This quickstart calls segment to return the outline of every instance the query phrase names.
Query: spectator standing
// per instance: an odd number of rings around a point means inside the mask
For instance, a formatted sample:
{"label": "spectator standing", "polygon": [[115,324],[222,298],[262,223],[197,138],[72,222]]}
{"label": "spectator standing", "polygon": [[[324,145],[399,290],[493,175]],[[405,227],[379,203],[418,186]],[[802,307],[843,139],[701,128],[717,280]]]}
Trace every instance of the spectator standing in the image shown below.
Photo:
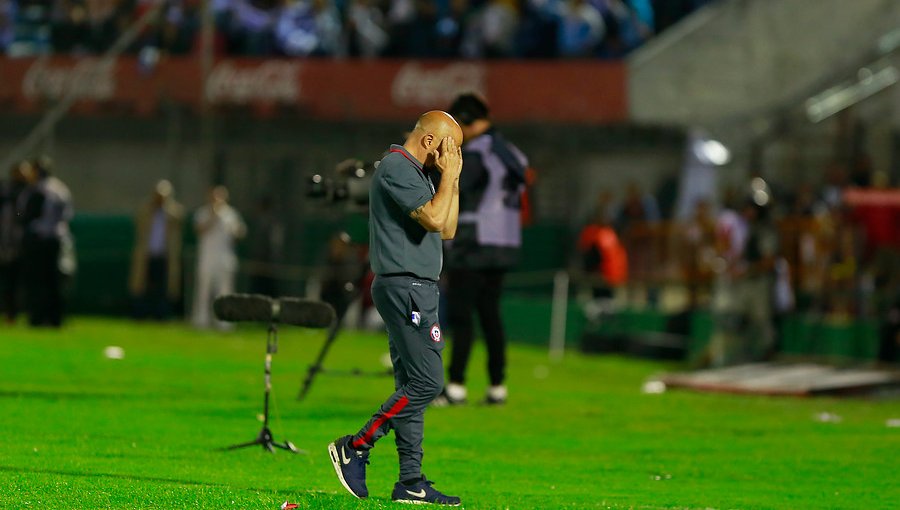
{"label": "spectator standing", "polygon": [[618,211],[615,220],[617,229],[620,233],[624,233],[631,228],[646,223],[654,224],[660,222],[660,212],[655,198],[652,194],[643,192],[639,184],[634,181],[630,181],[627,186],[625,199]]}
{"label": "spectator standing", "polygon": [[739,214],[732,210],[722,211],[717,226],[717,235],[720,253],[726,261],[725,268],[719,273],[714,300],[714,330],[710,346],[710,363],[718,366],[763,359],[770,355],[775,345],[775,335],[773,315],[776,267],[779,252],[777,231],[770,217],[770,198],[757,195],[745,201]]}
{"label": "spectator standing", "polygon": [[20,196],[18,202],[19,215],[23,223],[23,270],[29,321],[32,326],[60,328],[63,318],[63,278],[74,273],[74,250],[69,224],[74,215],[71,193],[65,184],[51,174],[53,163],[48,157],[41,157],[23,170],[29,186]]}
{"label": "spectator standing", "polygon": [[725,207],[717,214],[715,228],[715,243],[718,260],[714,268],[716,272],[711,301],[711,309],[714,327],[711,339],[706,351],[702,353],[698,363],[702,365],[723,365],[727,363],[726,352],[728,347],[736,343],[735,337],[737,333],[739,311],[738,298],[735,285],[740,269],[747,240],[749,227],[745,218],[740,212],[740,206],[733,190],[726,190]]}
{"label": "spectator standing", "polygon": [[[657,303],[658,291],[654,283],[663,262],[658,258],[662,248],[658,245],[659,238],[656,234],[660,219],[659,209],[655,198],[649,193],[645,193],[637,183],[633,181],[628,184],[625,199],[616,215],[615,226],[625,245],[629,259],[629,271],[634,281],[630,294],[637,295],[637,287],[642,287],[646,294],[646,301],[653,306]],[[644,286],[636,282],[645,282]]]}
{"label": "spectator standing", "polygon": [[[193,311],[193,323],[196,327],[205,328],[212,324],[211,313],[212,299],[220,295],[234,292],[234,282],[238,263],[235,247],[236,241],[243,238],[246,233],[246,226],[240,214],[228,204],[228,190],[223,186],[216,186],[210,191],[208,204],[200,208],[194,215],[194,227],[198,237],[198,247],[195,297]],[[226,324],[217,321],[217,327],[226,328]]]}
{"label": "spectator standing", "polygon": [[527,159],[519,149],[505,139],[492,125],[487,104],[475,94],[465,94],[458,97],[448,111],[460,124],[464,135],[463,160],[466,171],[460,178],[460,212],[456,238],[447,244],[448,290],[449,321],[453,335],[449,380],[444,392],[436,403],[463,403],[466,399],[465,374],[474,338],[473,311],[478,314],[488,349],[488,367],[490,384],[485,401],[490,404],[504,403],[508,397],[505,382],[506,356],[506,339],[500,312],[500,300],[504,275],[517,262],[521,241],[521,196],[524,190]]}
{"label": "spectator standing", "polygon": [[738,353],[741,361],[756,361],[769,358],[774,352],[776,337],[774,314],[776,310],[776,277],[779,272],[787,269],[779,269],[780,252],[778,234],[777,230],[771,217],[772,213],[771,200],[762,200],[754,198],[754,204],[745,206],[744,214],[749,226],[748,236],[745,252],[745,263],[743,277],[739,284],[741,292],[740,304],[744,307],[745,325],[742,338],[742,347]]}
{"label": "spectator standing", "polygon": [[173,304],[177,302],[181,294],[181,266],[183,207],[174,199],[172,185],[168,180],[162,180],[157,183],[150,198],[139,210],[135,218],[135,241],[132,258],[129,289],[134,300],[134,317],[140,319],[150,317],[157,320],[164,320],[169,317]]}
{"label": "spectator standing", "polygon": [[678,240],[681,254],[681,271],[687,283],[690,310],[696,309],[701,301],[701,294],[711,286],[716,256],[715,241],[715,220],[711,212],[711,202],[702,198],[695,203],[695,209],[693,217],[678,229]]}
{"label": "spectator standing", "polygon": [[18,315],[21,278],[21,269],[22,227],[17,217],[17,202],[27,183],[25,179],[26,174],[33,171],[30,162],[24,161],[13,166],[10,173],[10,179],[5,182],[0,182],[0,308],[8,323],[12,324]]}
{"label": "spectator standing", "polygon": [[579,235],[578,250],[582,257],[582,268],[589,275],[598,276],[597,280],[591,282],[592,298],[597,299],[611,299],[613,295],[613,289],[626,283],[628,275],[628,262],[627,253],[616,232],[612,227],[609,220],[609,212],[611,197],[608,192],[602,192],[598,197],[597,205],[593,220],[582,229]]}

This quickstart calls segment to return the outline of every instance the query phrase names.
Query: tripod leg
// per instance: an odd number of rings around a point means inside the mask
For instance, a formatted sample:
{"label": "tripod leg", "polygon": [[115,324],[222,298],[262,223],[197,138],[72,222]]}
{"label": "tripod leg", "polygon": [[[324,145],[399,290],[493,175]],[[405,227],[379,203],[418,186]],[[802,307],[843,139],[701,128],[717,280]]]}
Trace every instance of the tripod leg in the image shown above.
{"label": "tripod leg", "polygon": [[229,446],[222,449],[227,451],[232,450],[264,444],[264,441],[260,438],[255,439],[255,440],[243,443],[241,443]]}
{"label": "tripod leg", "polygon": [[282,443],[272,443],[273,447],[289,451],[293,453],[307,453],[300,450],[290,441],[286,441]]}
{"label": "tripod leg", "polygon": [[322,369],[322,365],[327,354],[340,332],[342,320],[338,318],[330,329],[327,337],[314,363],[309,368],[300,391],[297,398],[299,400],[303,400],[308,393],[316,376]]}

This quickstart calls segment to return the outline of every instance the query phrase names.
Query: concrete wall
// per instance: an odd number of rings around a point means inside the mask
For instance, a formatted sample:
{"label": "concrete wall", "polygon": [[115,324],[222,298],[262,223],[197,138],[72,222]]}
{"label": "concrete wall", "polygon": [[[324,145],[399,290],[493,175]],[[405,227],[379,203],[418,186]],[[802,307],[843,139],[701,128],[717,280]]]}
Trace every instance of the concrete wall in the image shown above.
{"label": "concrete wall", "polygon": [[873,50],[879,37],[900,26],[900,3],[895,0],[725,0],[705,8],[634,53],[628,60],[630,113],[635,121],[642,122],[707,127],[727,121],[751,118],[768,109],[790,100],[804,101],[803,94],[835,72],[856,64]]}
{"label": "concrete wall", "polygon": [[[406,126],[395,124],[349,124],[312,122],[299,119],[255,120],[236,115],[218,118],[215,125],[217,158],[211,163],[199,118],[171,111],[169,115],[154,119],[99,118],[73,117],[62,122],[44,149],[56,159],[59,176],[70,184],[80,212],[129,214],[147,197],[157,179],[168,178],[174,183],[179,200],[192,209],[202,203],[206,188],[216,174],[231,188],[233,202],[247,211],[262,194],[272,195],[287,214],[331,215],[321,204],[306,199],[307,179],[315,173],[330,172],[339,161],[351,157],[372,161],[379,158],[390,143],[399,141]],[[655,189],[662,177],[678,169],[682,159],[681,136],[677,131],[608,127],[520,126],[501,126],[509,139],[524,150],[539,173],[536,201],[538,219],[576,224],[587,215],[600,188],[618,191],[633,180],[647,189]],[[8,151],[38,119],[0,116],[0,151]]]}

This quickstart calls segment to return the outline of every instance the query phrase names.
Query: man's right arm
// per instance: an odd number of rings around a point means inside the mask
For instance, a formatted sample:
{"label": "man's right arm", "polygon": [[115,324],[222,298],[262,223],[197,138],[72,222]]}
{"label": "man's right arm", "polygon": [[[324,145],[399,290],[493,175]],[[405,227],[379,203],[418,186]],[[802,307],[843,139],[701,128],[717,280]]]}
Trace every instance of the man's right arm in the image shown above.
{"label": "man's right arm", "polygon": [[454,188],[457,180],[445,174],[442,178],[438,189],[432,199],[410,213],[410,217],[416,221],[426,229],[431,232],[441,232],[445,229],[452,206],[453,202]]}
{"label": "man's right arm", "polygon": [[451,214],[456,214],[453,210],[455,203],[458,209],[458,201],[453,200],[462,166],[462,157],[461,150],[449,136],[440,143],[439,154],[436,158],[436,164],[441,172],[441,178],[439,188],[431,200],[411,212],[409,216],[430,232],[443,232],[451,219]]}

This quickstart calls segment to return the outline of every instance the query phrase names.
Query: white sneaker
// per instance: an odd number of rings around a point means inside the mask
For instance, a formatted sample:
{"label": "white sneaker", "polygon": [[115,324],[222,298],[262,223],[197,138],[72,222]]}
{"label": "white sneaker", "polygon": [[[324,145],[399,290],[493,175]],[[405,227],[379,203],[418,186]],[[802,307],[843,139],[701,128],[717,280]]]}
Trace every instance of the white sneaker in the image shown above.
{"label": "white sneaker", "polygon": [[467,391],[464,386],[456,383],[448,383],[447,385],[438,397],[436,397],[432,403],[435,407],[443,407],[451,405],[459,405],[467,403]]}
{"label": "white sneaker", "polygon": [[485,403],[491,405],[504,404],[508,397],[508,391],[506,385],[497,385],[495,386],[490,386],[487,391],[487,394],[485,399]]}

